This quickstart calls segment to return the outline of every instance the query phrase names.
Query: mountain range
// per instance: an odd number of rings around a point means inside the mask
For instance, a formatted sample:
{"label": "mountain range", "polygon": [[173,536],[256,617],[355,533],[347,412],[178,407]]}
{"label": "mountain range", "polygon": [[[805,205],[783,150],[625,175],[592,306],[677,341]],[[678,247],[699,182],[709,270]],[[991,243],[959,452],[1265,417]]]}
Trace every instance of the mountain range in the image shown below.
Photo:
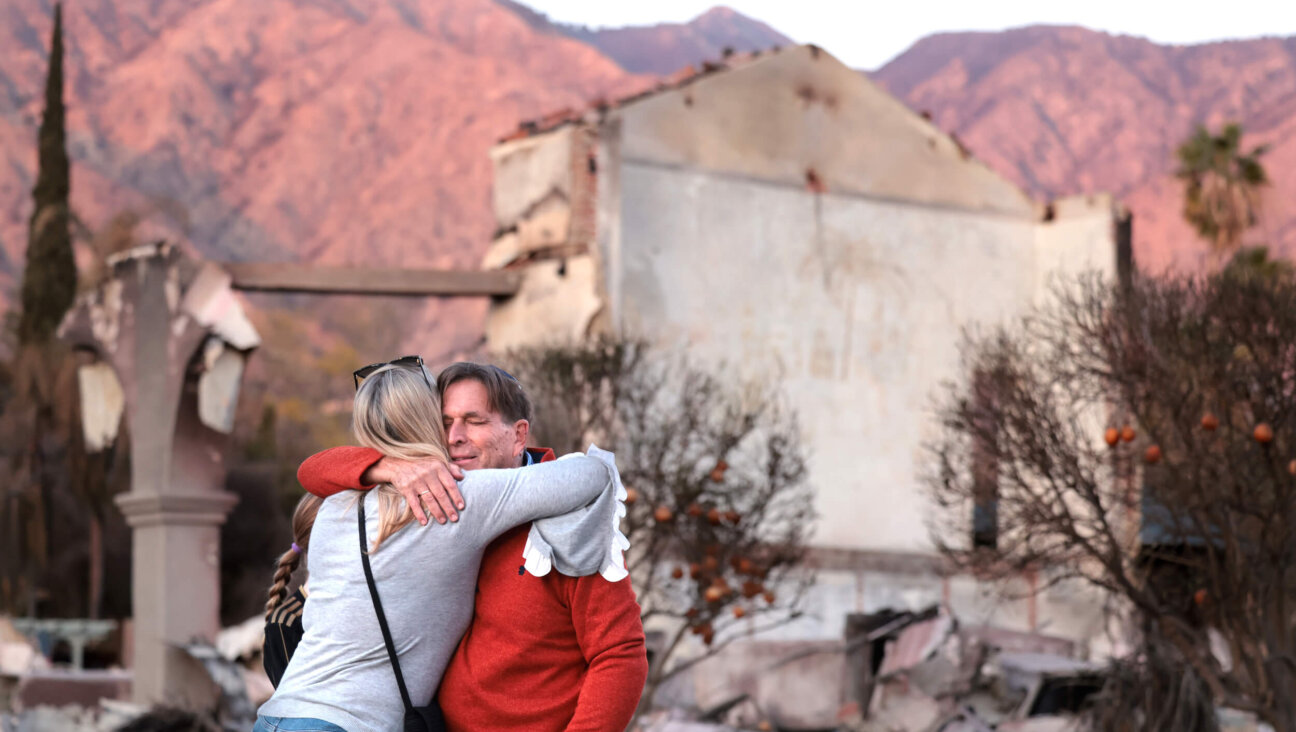
{"label": "mountain range", "polygon": [[[178,237],[207,257],[231,260],[294,260],[351,265],[475,267],[491,236],[489,146],[523,120],[646,88],[670,70],[735,51],[757,50],[791,42],[772,28],[723,7],[686,24],[599,30],[559,24],[509,0],[94,0],[65,7],[69,144],[73,160],[73,207],[86,232],[97,230],[125,208],[143,215],[142,234]],[[974,155],[1039,198],[1078,192],[1112,191],[1134,211],[1136,259],[1148,268],[1199,266],[1204,248],[1181,221],[1172,151],[1197,123],[1243,122],[1249,143],[1271,146],[1264,159],[1273,182],[1257,237],[1287,255],[1296,247],[1296,95],[1296,37],[1172,47],[1073,27],[1038,26],[993,33],[946,33],[925,38],[870,76],[962,140]],[[51,13],[48,0],[3,0],[0,15],[0,255],[0,289],[15,292],[23,258]],[[482,307],[466,305],[428,309],[414,326],[460,341],[478,331]]]}
{"label": "mountain range", "polygon": [[1249,243],[1263,243],[1289,257],[1296,253],[1296,90],[1296,37],[1220,42],[1188,46],[1157,45],[1145,39],[1094,32],[1082,28],[1037,26],[992,33],[939,34],[923,39],[872,75],[893,93],[959,137],[975,156],[1038,197],[1102,191],[1112,192],[1134,212],[1135,259],[1147,270],[1200,268],[1207,250],[1183,221],[1181,187],[1173,176],[1175,148],[1201,123],[1215,130],[1228,121],[1240,121],[1247,133],[1244,146],[1268,145],[1262,160],[1273,183],[1264,196],[1265,209]]}

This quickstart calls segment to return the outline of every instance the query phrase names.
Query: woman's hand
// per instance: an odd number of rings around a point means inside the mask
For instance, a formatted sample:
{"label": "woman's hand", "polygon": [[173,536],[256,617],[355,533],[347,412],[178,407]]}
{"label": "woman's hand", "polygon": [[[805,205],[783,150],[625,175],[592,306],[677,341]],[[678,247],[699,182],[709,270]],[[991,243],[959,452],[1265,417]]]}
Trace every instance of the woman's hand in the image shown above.
{"label": "woman's hand", "polygon": [[367,484],[387,483],[393,486],[406,500],[414,516],[421,525],[426,525],[428,512],[441,524],[459,519],[457,509],[462,510],[465,505],[456,481],[463,478],[463,471],[457,466],[432,457],[412,461],[391,457],[383,457],[366,471],[361,480]]}

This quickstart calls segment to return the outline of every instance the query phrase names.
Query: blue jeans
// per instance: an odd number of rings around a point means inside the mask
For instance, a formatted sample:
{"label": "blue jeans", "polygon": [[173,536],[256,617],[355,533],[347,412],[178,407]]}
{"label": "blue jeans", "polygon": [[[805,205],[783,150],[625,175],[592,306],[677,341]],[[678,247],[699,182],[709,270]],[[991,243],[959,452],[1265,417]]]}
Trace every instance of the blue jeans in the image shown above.
{"label": "blue jeans", "polygon": [[347,732],[342,728],[335,724],[322,720],[310,718],[286,718],[266,716],[259,716],[251,732]]}

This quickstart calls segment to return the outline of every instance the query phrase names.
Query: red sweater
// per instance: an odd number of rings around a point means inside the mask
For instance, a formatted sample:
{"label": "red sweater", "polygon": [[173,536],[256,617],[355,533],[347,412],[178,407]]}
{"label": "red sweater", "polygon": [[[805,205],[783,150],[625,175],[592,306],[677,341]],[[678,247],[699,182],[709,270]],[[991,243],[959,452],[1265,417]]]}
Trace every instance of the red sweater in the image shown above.
{"label": "red sweater", "polygon": [[[555,572],[538,578],[522,570],[522,556],[529,524],[512,529],[487,547],[480,570],[474,617],[445,673],[438,696],[451,731],[487,732],[525,730],[536,732],[620,732],[627,727],[642,693],[648,669],[640,611],[629,579],[613,583],[597,575],[575,579]],[[298,479],[309,492],[325,497],[346,489],[365,489],[360,476],[382,456],[370,448],[338,447],[311,456],[299,468]],[[529,449],[533,457],[541,462],[555,459],[552,449]],[[471,496],[466,496],[465,512],[472,510]]]}

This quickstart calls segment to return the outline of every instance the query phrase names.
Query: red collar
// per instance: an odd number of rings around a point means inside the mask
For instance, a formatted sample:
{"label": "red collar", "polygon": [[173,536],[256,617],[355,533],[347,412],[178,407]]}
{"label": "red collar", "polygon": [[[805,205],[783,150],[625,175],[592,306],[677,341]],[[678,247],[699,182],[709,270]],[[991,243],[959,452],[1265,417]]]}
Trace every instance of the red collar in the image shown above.
{"label": "red collar", "polygon": [[533,448],[527,448],[527,452],[529,452],[534,461],[540,463],[552,461],[556,459],[556,453],[550,448],[537,447]]}

